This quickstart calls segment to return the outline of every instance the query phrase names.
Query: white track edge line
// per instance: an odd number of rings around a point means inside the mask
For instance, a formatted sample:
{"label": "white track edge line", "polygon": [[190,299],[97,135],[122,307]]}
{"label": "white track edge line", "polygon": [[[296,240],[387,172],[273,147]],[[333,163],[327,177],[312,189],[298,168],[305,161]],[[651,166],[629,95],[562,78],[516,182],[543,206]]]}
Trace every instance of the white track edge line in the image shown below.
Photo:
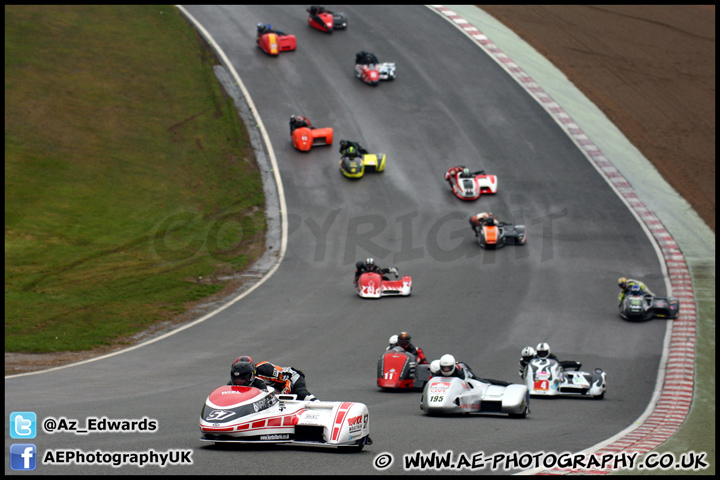
{"label": "white track edge line", "polygon": [[86,364],[129,352],[157,342],[205,321],[233,305],[251,293],[260,286],[276,272],[285,256],[287,245],[287,220],[286,203],[283,186],[279,171],[275,154],[265,127],[245,86],[224,52],[207,31],[185,8],[180,5],[175,6],[191,21],[215,50],[231,73],[241,90],[256,121],[266,146],[272,167],[277,188],[281,218],[281,245],[278,257],[272,268],[256,283],[250,288],[224,305],[196,320],[148,341],[108,354],[61,366],[55,367],[49,369],[5,376],[5,379],[34,375],[56,371]]}
{"label": "white track edge line", "polygon": [[[643,220],[596,163],[574,136],[569,134],[564,125],[526,86],[494,55],[477,42],[476,38],[437,8],[448,8],[440,5],[425,5],[431,10],[447,21],[475,43],[533,98],[549,115],[568,136],[595,169],[625,205],[638,222],[653,246],[659,261],[666,286],[666,290],[672,294],[672,288],[666,263],[666,259],[656,239]],[[650,401],[644,412],[633,423],[617,434],[612,437],[593,446],[578,452],[588,454],[594,452],[639,428],[650,415],[654,412],[660,397],[664,383],[669,354],[669,346],[672,339],[672,323],[668,322],[666,328],[662,355],[660,361],[654,390]],[[534,475],[549,469],[543,467],[524,471],[518,474]]]}

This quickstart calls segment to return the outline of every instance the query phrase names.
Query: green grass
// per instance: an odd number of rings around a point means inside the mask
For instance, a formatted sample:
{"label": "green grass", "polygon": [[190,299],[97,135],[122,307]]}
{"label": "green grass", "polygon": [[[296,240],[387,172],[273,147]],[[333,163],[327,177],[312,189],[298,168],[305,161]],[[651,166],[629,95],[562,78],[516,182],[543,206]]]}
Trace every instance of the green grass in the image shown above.
{"label": "green grass", "polygon": [[185,311],[190,303],[221,291],[224,283],[199,283],[198,278],[238,272],[263,252],[265,227],[263,186],[244,128],[212,72],[215,57],[173,6],[5,6],[5,352],[79,351],[110,344]]}

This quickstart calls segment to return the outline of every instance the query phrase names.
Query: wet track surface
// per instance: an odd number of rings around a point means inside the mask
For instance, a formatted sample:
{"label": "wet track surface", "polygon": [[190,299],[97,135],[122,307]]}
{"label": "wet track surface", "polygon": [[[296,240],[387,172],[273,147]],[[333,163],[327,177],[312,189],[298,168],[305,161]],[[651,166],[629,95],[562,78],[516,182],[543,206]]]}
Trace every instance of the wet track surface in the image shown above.
{"label": "wet track surface", "polygon": [[[49,416],[84,420],[87,416],[158,419],[159,431],[145,434],[40,435],[38,449],[74,448],[122,451],[193,449],[193,466],[167,468],[166,473],[374,474],[373,458],[382,451],[394,454],[396,463],[386,472],[401,473],[401,456],[415,452],[565,452],[585,449],[623,430],[643,413],[653,393],[665,328],[663,321],[634,324],[621,321],[615,312],[616,278],[629,270],[656,285],[664,284],[655,252],[636,220],[564,133],[531,98],[473,43],[426,7],[348,7],[349,30],[327,35],[308,28],[303,7],[187,7],[220,44],[248,88],[273,144],[285,190],[288,219],[288,251],[278,271],[251,295],[204,323],[134,352],[60,371],[6,380],[6,414],[19,409],[36,411],[39,419]],[[372,446],[355,455],[303,448],[217,447],[200,443],[197,419],[205,396],[226,381],[231,360],[243,354],[304,370],[310,391],[323,400],[348,400],[366,403],[370,409]],[[606,399],[533,399],[527,420],[482,416],[443,418],[427,417],[419,410],[420,392],[386,393],[375,387],[375,367],[390,334],[408,330],[430,360],[450,352],[482,376],[516,382],[521,348],[546,340],[560,358],[580,360],[587,371],[599,366],[609,373]],[[412,297],[363,300],[355,296],[351,281],[355,261],[370,256],[413,277]],[[528,245],[487,252],[476,245],[466,219],[481,211],[493,211],[500,219],[528,226]],[[340,139],[358,140],[367,150],[387,153],[387,171],[352,182],[339,174],[337,145]],[[445,170],[460,163],[498,176],[498,193],[468,204],[453,196],[443,178]],[[306,154],[295,151],[289,142],[288,119],[291,114],[308,115],[314,126],[335,128],[334,146],[316,148]],[[397,64],[397,80],[371,88],[353,77],[354,54],[362,49]],[[255,47],[254,32],[260,21],[297,36],[298,50],[272,58]],[[107,467],[43,467],[49,473],[124,473]],[[145,467],[141,473],[160,471],[157,467]]]}

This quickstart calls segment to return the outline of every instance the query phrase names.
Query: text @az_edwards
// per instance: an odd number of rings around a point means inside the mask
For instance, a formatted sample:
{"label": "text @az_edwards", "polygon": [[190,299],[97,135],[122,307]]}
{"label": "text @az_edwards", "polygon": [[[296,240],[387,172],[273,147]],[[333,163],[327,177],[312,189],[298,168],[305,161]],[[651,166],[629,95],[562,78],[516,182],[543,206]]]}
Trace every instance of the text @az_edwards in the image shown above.
{"label": "text @az_edwards", "polygon": [[84,425],[81,425],[79,421],[75,419],[47,417],[43,420],[42,425],[44,432],[48,434],[52,434],[58,432],[68,432],[83,435],[95,432],[143,433],[151,433],[158,431],[158,421],[144,417],[138,420],[134,419],[110,419],[106,417],[87,417]]}

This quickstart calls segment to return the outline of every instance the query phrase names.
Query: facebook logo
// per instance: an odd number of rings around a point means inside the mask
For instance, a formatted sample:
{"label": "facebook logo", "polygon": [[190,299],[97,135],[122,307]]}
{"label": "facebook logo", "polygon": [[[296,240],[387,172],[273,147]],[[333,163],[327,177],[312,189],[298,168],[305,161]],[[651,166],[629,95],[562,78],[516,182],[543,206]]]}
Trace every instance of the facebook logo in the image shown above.
{"label": "facebook logo", "polygon": [[12,470],[16,470],[27,471],[36,469],[36,459],[37,453],[35,444],[12,444],[10,447],[10,466]]}
{"label": "facebook logo", "polygon": [[12,412],[10,416],[10,437],[16,439],[32,439],[36,437],[37,431],[37,418],[35,412]]}

